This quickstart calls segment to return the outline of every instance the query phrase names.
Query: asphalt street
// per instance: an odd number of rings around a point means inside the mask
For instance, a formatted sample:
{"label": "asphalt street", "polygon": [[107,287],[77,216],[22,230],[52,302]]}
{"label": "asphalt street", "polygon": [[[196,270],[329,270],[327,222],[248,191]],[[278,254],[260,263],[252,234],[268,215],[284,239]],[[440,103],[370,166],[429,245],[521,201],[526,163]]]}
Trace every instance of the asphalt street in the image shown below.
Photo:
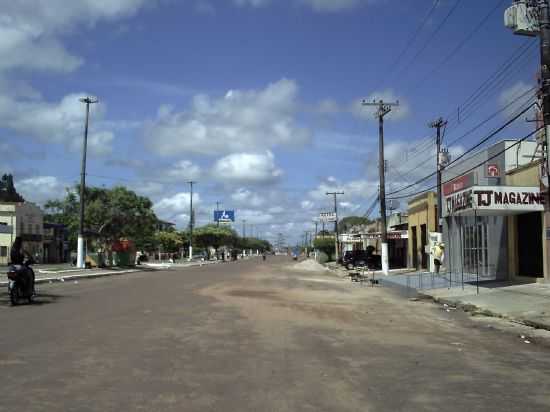
{"label": "asphalt street", "polygon": [[0,292],[0,391],[0,411],[339,411],[364,411],[550,411],[550,346],[542,336],[526,343],[513,329],[501,328],[489,319],[477,318],[424,301],[412,301],[391,287],[365,287],[324,273],[294,270],[295,263],[284,257],[270,259],[265,263],[257,260],[44,285],[40,285],[40,296],[35,304],[10,307],[5,289]]}

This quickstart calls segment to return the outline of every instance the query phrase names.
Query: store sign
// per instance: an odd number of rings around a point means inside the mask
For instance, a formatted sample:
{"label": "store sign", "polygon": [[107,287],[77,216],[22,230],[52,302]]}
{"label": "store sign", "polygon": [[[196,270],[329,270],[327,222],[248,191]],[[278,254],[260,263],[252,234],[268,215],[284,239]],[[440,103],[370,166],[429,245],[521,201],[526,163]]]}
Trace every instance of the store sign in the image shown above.
{"label": "store sign", "polygon": [[349,243],[361,243],[362,241],[362,239],[360,234],[343,234],[339,237],[342,242]]}
{"label": "store sign", "polygon": [[321,214],[320,212],[319,218],[321,222],[336,222],[336,213],[334,212],[322,212]]}
{"label": "store sign", "polygon": [[470,187],[474,185],[474,173],[472,172],[465,175],[459,177],[448,182],[443,185],[443,195],[448,196],[452,194],[460,191]]}
{"label": "store sign", "polygon": [[489,177],[497,178],[501,176],[500,171],[500,167],[496,164],[487,164],[486,169],[486,176]]}
{"label": "store sign", "polygon": [[[392,240],[407,239],[408,239],[408,233],[407,229],[402,231],[392,231],[387,233],[387,238]],[[374,240],[381,239],[381,233],[377,232],[378,233],[369,233],[365,235],[368,240]]]}
{"label": "store sign", "polygon": [[499,212],[520,213],[524,213],[544,210],[545,197],[538,187],[490,186],[476,186],[458,193],[453,194],[445,198],[445,206],[447,214],[459,214],[470,211],[494,211],[496,215]]}

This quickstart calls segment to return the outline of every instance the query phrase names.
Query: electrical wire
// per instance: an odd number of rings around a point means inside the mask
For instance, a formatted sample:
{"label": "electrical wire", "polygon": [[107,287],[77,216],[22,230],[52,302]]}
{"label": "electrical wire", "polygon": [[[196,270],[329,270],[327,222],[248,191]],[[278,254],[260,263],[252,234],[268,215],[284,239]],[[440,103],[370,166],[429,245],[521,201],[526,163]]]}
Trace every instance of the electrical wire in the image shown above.
{"label": "electrical wire", "polygon": [[[528,107],[524,109],[514,116],[503,125],[498,128],[491,133],[487,136],[479,141],[479,142],[452,161],[447,167],[457,162],[465,156],[486,142],[499,133],[515,121],[522,115],[528,111],[535,103],[531,103]],[[407,189],[417,185],[436,175],[438,171],[436,171],[420,179],[415,182],[395,191],[388,193],[388,196],[401,192]]]}
{"label": "electrical wire", "polygon": [[[513,144],[497,153],[489,157],[485,160],[466,170],[460,174],[463,175],[472,171],[493,159],[497,157],[514,147],[520,144],[534,135],[540,131],[544,129],[544,127],[540,127],[520,139]],[[423,190],[405,195],[397,196],[393,196],[386,200],[394,200],[407,198],[419,195],[425,193],[438,187],[435,185],[430,187]],[[451,182],[455,178],[442,182],[442,185]]]}

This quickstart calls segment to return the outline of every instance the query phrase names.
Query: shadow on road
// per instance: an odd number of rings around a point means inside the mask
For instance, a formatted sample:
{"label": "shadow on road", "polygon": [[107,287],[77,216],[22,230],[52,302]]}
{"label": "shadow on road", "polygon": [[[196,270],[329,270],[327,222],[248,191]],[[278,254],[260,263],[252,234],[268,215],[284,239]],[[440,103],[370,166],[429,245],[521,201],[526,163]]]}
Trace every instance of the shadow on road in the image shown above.
{"label": "shadow on road", "polygon": [[[28,303],[26,299],[20,299],[18,306],[40,306],[55,303],[59,300],[65,298],[65,296],[56,294],[46,293],[39,293],[34,299],[32,303]],[[11,306],[9,295],[5,290],[0,293],[0,306]]]}

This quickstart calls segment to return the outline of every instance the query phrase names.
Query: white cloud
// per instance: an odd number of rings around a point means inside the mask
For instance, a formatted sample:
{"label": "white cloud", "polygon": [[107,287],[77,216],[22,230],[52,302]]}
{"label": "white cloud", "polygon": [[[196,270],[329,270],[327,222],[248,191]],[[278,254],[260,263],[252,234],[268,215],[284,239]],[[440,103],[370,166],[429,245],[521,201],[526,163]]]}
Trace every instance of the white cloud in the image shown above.
{"label": "white cloud", "polygon": [[153,2],[146,0],[104,0],[100,1],[50,0],[27,0],[23,1],[2,1],[2,9],[0,13],[0,71],[20,68],[64,72],[73,71],[84,62],[80,57],[72,55],[62,44],[60,38],[77,27],[83,26],[90,28],[100,21],[111,21],[130,16],[136,13],[139,9]]}
{"label": "white cloud", "polygon": [[291,80],[283,79],[260,90],[251,90],[247,91],[231,90],[222,98],[215,99],[203,94],[194,96],[190,110],[176,113],[170,106],[161,106],[157,119],[146,127],[146,140],[153,151],[164,156],[193,153],[207,155],[212,155],[255,150],[280,146],[301,146],[310,140],[310,131],[296,125],[295,116],[297,109],[296,101],[298,90],[296,83]]}
{"label": "white cloud", "polygon": [[[502,91],[498,98],[498,102],[501,107],[505,107],[511,105],[503,112],[506,117],[510,117],[516,114],[518,110],[526,101],[531,99],[534,93],[526,93],[535,87],[523,81],[520,81],[506,89]],[[511,104],[511,103],[517,100],[517,103]],[[524,96],[523,98],[519,99],[523,94]]]}
{"label": "white cloud", "polygon": [[235,4],[240,7],[246,6],[257,7],[261,7],[265,6],[269,4],[271,0],[233,0],[234,4]]}
{"label": "white cloud", "polygon": [[[40,100],[15,99],[6,94],[0,94],[0,123],[3,127],[11,129],[22,137],[30,137],[44,143],[66,144],[69,149],[76,151],[81,150],[82,145],[85,114],[85,107],[79,100],[85,93],[68,94],[58,102],[52,103]],[[105,105],[92,105],[89,138],[89,145],[90,153],[96,155],[105,155],[111,153],[111,146],[115,137],[111,131],[99,130],[93,126],[93,122],[100,120],[104,116]]]}
{"label": "white cloud", "polygon": [[270,183],[276,181],[282,176],[283,172],[276,167],[273,153],[267,151],[264,153],[237,153],[229,155],[220,159],[214,164],[212,172],[213,177],[217,179],[228,183],[245,184],[247,183],[252,184]]}
{"label": "white cloud", "polygon": [[303,210],[310,210],[314,207],[314,203],[310,200],[304,200],[300,202],[300,205]]}
{"label": "white cloud", "polygon": [[[353,9],[373,2],[373,0],[293,0],[293,3],[311,8],[313,11],[322,13],[339,12]],[[233,0],[234,4],[240,7],[247,6],[257,8],[266,6],[272,3],[272,0]]]}
{"label": "white cloud", "polygon": [[375,119],[375,115],[379,107],[375,106],[365,106],[362,104],[363,100],[369,103],[383,101],[386,103],[394,103],[399,101],[399,106],[393,107],[390,113],[386,117],[386,119],[401,120],[407,117],[410,113],[410,107],[406,100],[395,95],[393,90],[388,89],[388,90],[374,92],[364,99],[360,98],[353,102],[351,106],[351,112],[357,117],[361,119],[370,120]]}
{"label": "white cloud", "polygon": [[[172,196],[164,198],[155,203],[153,208],[158,217],[164,220],[172,221],[175,220],[184,221],[189,218],[190,202],[190,193],[182,192],[184,193],[178,193]],[[196,205],[200,204],[201,199],[199,194],[197,193],[193,195],[194,210]]]}
{"label": "white cloud", "polygon": [[349,10],[357,7],[362,4],[365,4],[366,2],[359,0],[300,0],[300,2],[310,7],[315,11],[320,12],[336,12],[345,10]]}
{"label": "white cloud", "polygon": [[[201,167],[188,160],[180,160],[174,164],[166,170],[161,170],[158,174],[160,179],[173,182],[174,181],[179,181],[183,182],[191,180],[197,180],[202,174]],[[151,174],[150,170],[148,174]]]}
{"label": "white cloud", "polygon": [[377,183],[374,181],[370,181],[362,179],[348,181],[344,183],[331,176],[326,179],[325,181],[320,183],[317,188],[311,190],[308,194],[311,199],[316,201],[327,202],[331,200],[326,194],[328,192],[343,192],[345,193],[339,198],[348,200],[357,198],[362,199],[372,196],[372,194],[376,192],[377,188]]}
{"label": "white cloud", "polygon": [[231,195],[231,198],[237,206],[245,205],[250,207],[261,207],[266,202],[263,198],[256,193],[244,188],[240,188]]}
{"label": "white cloud", "polygon": [[63,197],[66,193],[65,189],[67,185],[53,176],[37,176],[20,180],[15,183],[17,191],[24,197],[26,201],[36,203],[41,205],[45,203],[46,201]]}

